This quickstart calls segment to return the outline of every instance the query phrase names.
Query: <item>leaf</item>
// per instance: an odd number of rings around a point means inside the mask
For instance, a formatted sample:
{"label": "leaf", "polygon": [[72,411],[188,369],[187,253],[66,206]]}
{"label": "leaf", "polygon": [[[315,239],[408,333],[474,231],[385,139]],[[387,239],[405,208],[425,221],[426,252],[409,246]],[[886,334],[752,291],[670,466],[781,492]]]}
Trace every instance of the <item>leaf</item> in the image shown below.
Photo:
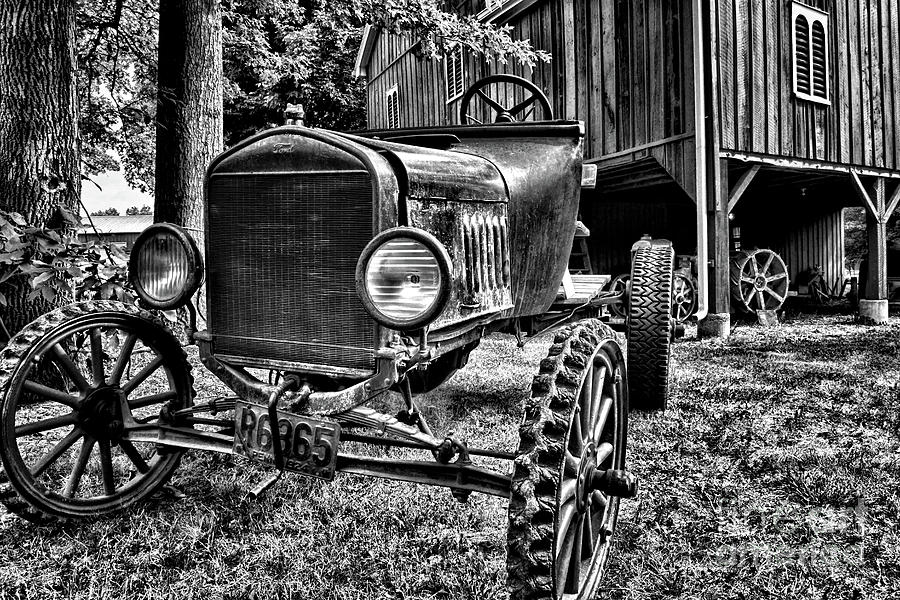
{"label": "leaf", "polygon": [[0,294],[0,306],[4,307],[8,306],[8,302],[6,297],[1,291]]}
{"label": "leaf", "polygon": [[32,286],[35,287],[40,286],[40,285],[53,279],[56,275],[56,271],[48,271],[40,275],[39,275],[32,280]]}
{"label": "leaf", "polygon": [[109,249],[110,252],[113,257],[118,258],[122,260],[127,262],[129,257],[122,249],[121,247],[115,244],[110,244]]}
{"label": "leaf", "polygon": [[26,298],[28,301],[32,301],[42,295],[40,290],[44,288],[39,288],[32,291],[28,294]]}
{"label": "leaf", "polygon": [[40,291],[45,300],[51,303],[54,302],[57,296],[57,292],[55,288],[48,286],[40,287]]}
{"label": "leaf", "polygon": [[28,224],[24,217],[20,213],[16,212],[9,212],[8,215],[9,220],[20,227],[24,227],[28,225]]}

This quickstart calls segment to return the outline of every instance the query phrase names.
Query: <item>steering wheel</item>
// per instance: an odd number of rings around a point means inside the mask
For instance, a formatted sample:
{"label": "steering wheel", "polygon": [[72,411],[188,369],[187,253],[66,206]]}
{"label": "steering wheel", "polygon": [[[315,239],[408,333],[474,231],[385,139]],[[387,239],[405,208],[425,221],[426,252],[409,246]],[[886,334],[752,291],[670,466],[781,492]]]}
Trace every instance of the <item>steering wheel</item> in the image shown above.
{"label": "steering wheel", "polygon": [[[543,120],[553,120],[553,112],[547,96],[533,82],[518,76],[506,74],[497,74],[480,79],[467,89],[461,100],[460,107],[460,123],[483,123],[469,113],[470,103],[476,95],[496,113],[495,123],[510,123],[525,120],[539,106],[542,111]],[[495,84],[512,84],[525,89],[527,97],[522,101],[510,107],[504,106],[492,98],[484,90]]]}

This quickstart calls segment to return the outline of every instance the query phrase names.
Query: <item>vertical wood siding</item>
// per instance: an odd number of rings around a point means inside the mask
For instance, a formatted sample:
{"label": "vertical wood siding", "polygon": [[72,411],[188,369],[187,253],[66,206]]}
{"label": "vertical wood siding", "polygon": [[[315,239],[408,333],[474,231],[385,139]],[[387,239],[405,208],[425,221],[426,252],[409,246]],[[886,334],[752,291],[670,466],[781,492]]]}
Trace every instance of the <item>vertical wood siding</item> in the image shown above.
{"label": "vertical wood siding", "polygon": [[[482,77],[496,73],[512,73],[533,81],[548,95],[557,117],[584,120],[587,129],[586,158],[595,158],[653,144],[693,132],[693,61],[691,0],[545,0],[512,21],[514,38],[529,39],[534,47],[552,52],[552,63],[537,65],[534,69],[468,57],[465,77],[467,86]],[[401,127],[413,127],[459,123],[459,101],[446,103],[444,64],[417,58],[408,39],[396,36],[380,35],[368,66],[368,126],[374,129],[386,127],[385,93],[393,84],[400,87]],[[509,86],[497,91],[498,99],[509,106],[524,96]],[[481,120],[487,115],[475,114]],[[683,152],[681,147],[670,152]]]}
{"label": "vertical wood siding", "polygon": [[780,255],[787,265],[791,280],[791,288],[796,289],[795,283],[800,274],[817,265],[822,266],[825,279],[830,286],[843,281],[844,267],[844,229],[843,208],[819,195],[829,193],[820,187],[809,199],[801,200],[792,190],[791,195],[780,195],[776,198],[753,197],[741,201],[737,222],[741,227],[741,239],[745,249],[756,247],[773,249]]}
{"label": "vertical wood siding", "polygon": [[900,170],[900,4],[900,0],[803,0],[807,4],[825,10],[829,13],[828,30],[830,106],[794,98],[793,75],[791,0],[720,0],[711,4],[718,34],[716,44],[719,60],[719,96],[721,148],[727,150]]}

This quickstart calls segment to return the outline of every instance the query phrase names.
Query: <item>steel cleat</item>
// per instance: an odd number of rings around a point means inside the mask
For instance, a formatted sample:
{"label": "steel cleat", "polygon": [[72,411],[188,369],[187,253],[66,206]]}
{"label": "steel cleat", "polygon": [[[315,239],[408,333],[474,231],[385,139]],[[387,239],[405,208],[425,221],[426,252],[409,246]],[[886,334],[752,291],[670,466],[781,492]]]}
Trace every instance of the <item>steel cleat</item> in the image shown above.
{"label": "steel cleat", "polygon": [[590,488],[597,491],[600,491],[610,496],[624,498],[632,498],[636,496],[638,489],[638,480],[636,476],[629,472],[624,470],[597,470],[592,473],[590,481]]}

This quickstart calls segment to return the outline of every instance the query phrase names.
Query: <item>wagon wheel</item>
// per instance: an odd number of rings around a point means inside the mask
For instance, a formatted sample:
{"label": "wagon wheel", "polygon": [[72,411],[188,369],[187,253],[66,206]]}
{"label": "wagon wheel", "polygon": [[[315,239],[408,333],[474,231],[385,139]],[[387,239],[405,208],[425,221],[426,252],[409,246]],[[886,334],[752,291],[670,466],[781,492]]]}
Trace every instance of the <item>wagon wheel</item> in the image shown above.
{"label": "wagon wheel", "polygon": [[[630,274],[619,274],[610,282],[608,290],[613,293],[620,294],[627,291],[629,280],[630,282]],[[609,310],[612,316],[621,319],[626,319],[628,311],[627,304],[627,294],[623,302],[609,305]]]}
{"label": "wagon wheel", "polygon": [[673,298],[672,302],[673,306],[673,316],[677,323],[684,323],[697,311],[697,303],[696,288],[692,279],[688,276],[682,273],[676,272],[673,281]]}
{"label": "wagon wheel", "polygon": [[[148,495],[168,480],[180,460],[180,451],[156,453],[159,411],[165,406],[176,409],[192,404],[192,379],[185,353],[163,323],[148,312],[119,302],[97,301],[72,304],[38,318],[13,338],[0,356],[0,387],[6,391],[0,401],[0,456],[3,468],[0,472],[0,499],[10,511],[37,522],[74,517],[94,516],[122,508]],[[40,380],[39,364],[54,362],[64,376],[54,384]]]}
{"label": "wagon wheel", "polygon": [[636,249],[633,259],[627,323],[628,355],[628,369],[631,386],[631,408],[642,411],[665,410],[668,401],[671,340],[674,332],[674,321],[672,317],[672,304],[674,253],[671,245],[655,243]]}
{"label": "wagon wheel", "polygon": [[[547,97],[534,83],[521,77],[505,74],[497,74],[480,79],[467,89],[461,100],[460,107],[460,123],[483,123],[469,113],[470,104],[474,97],[478,96],[496,115],[494,123],[507,123],[523,121],[539,106],[542,111],[543,120],[553,120],[553,112]],[[490,96],[484,89],[496,84],[512,84],[519,87],[525,88],[526,96],[524,100],[509,107],[505,106]]]}
{"label": "wagon wheel", "polygon": [[781,308],[787,296],[789,284],[789,277],[785,263],[777,253],[769,249],[757,249],[750,251],[743,251],[732,258],[731,267],[731,291],[737,308],[743,312],[752,313],[758,310],[777,310]]}
{"label": "wagon wheel", "polygon": [[[561,330],[534,380],[520,433],[520,444],[515,463],[509,512],[508,547],[508,587],[512,599],[548,600],[553,599],[587,600],[593,598],[604,570],[617,520],[620,496],[631,496],[636,491],[633,479],[624,472],[627,426],[628,394],[623,355],[612,329],[596,320],[587,320]],[[623,476],[618,486],[606,487],[602,481],[614,472]]]}

